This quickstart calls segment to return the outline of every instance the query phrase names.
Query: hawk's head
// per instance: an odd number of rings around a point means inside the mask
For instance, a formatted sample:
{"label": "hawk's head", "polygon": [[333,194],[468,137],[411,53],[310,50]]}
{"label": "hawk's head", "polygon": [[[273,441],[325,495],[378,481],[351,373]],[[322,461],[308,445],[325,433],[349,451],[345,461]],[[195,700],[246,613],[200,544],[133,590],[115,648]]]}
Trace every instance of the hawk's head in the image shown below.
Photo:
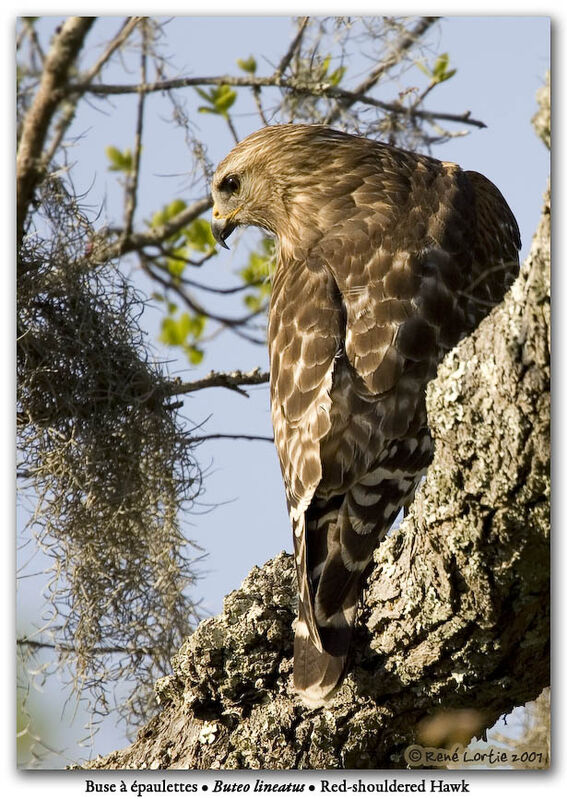
{"label": "hawk's head", "polygon": [[226,248],[226,240],[237,226],[258,226],[283,239],[292,239],[297,232],[308,226],[316,227],[321,208],[329,198],[329,165],[348,142],[352,148],[353,137],[319,125],[301,125],[285,124],[263,128],[240,142],[218,166],[212,181],[213,208],[211,228],[216,240]]}

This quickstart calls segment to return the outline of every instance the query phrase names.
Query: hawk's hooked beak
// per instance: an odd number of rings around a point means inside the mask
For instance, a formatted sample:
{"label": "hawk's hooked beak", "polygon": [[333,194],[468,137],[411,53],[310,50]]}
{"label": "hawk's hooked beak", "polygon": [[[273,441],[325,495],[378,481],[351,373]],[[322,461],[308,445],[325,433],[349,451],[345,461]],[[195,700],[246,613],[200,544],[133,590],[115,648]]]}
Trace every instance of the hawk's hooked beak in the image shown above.
{"label": "hawk's hooked beak", "polygon": [[216,241],[225,249],[229,249],[226,240],[238,225],[231,220],[234,215],[227,217],[220,217],[216,208],[213,208],[213,217],[211,223],[211,227],[212,233]]}

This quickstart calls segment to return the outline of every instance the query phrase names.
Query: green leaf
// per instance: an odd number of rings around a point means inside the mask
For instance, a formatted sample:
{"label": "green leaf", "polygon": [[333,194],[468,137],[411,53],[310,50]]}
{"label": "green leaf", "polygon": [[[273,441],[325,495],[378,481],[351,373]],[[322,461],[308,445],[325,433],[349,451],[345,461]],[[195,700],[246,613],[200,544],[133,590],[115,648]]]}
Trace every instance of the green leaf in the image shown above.
{"label": "green leaf", "polygon": [[173,257],[167,257],[165,263],[167,269],[171,277],[180,278],[187,264],[182,260],[185,256],[182,249],[176,249],[173,254],[178,256],[177,258]]}
{"label": "green leaf", "polygon": [[196,314],[189,317],[188,324],[188,328],[187,332],[195,339],[200,338],[204,329],[206,322],[206,317],[200,314]]}
{"label": "green leaf", "polygon": [[228,86],[219,86],[214,100],[214,106],[219,113],[224,115],[233,104],[237,97],[237,93]]}
{"label": "green leaf", "polygon": [[184,345],[191,326],[191,318],[187,312],[181,314],[179,318],[175,319],[170,316],[162,320],[161,333],[160,337],[163,342],[172,346],[182,346]]}
{"label": "green leaf", "polygon": [[191,364],[196,365],[200,364],[203,360],[204,354],[203,350],[193,345],[191,345],[187,347],[186,346],[185,351]]}
{"label": "green leaf", "polygon": [[246,306],[251,312],[255,312],[259,310],[261,306],[261,298],[256,295],[249,294],[244,296],[244,302]]}
{"label": "green leaf", "polygon": [[438,77],[442,76],[445,72],[448,65],[449,59],[448,53],[443,53],[437,58],[433,68],[433,76]]}
{"label": "green leaf", "polygon": [[131,152],[129,148],[122,152],[117,148],[113,146],[107,146],[105,150],[107,156],[110,162],[109,170],[114,171],[119,171],[130,172],[133,168],[133,160]]}
{"label": "green leaf", "polygon": [[329,82],[334,86],[338,85],[344,76],[347,67],[341,66],[334,71],[328,78]]}
{"label": "green leaf", "polygon": [[180,343],[178,334],[178,330],[176,322],[172,317],[165,317],[161,323],[161,328],[160,339],[163,343],[174,346]]}
{"label": "green leaf", "polygon": [[257,67],[257,63],[254,57],[252,55],[247,59],[237,59],[236,62],[239,68],[248,73],[253,74],[256,72]]}
{"label": "green leaf", "polygon": [[210,252],[216,250],[216,242],[212,234],[209,221],[203,218],[197,218],[183,231],[188,245],[194,250],[204,253]]}
{"label": "green leaf", "polygon": [[179,334],[184,342],[191,329],[191,317],[188,312],[183,312],[180,316],[177,323]]}
{"label": "green leaf", "polygon": [[195,344],[201,338],[207,322],[207,317],[200,314],[193,315],[187,312],[183,312],[176,318],[172,315],[177,311],[177,307],[172,304],[168,304],[171,314],[162,320],[160,338],[163,343],[173,347],[180,347],[186,354],[193,365],[200,363],[204,356],[204,351]]}
{"label": "green leaf", "polygon": [[261,309],[271,292],[270,272],[274,257],[275,245],[274,240],[266,237],[262,241],[259,250],[252,252],[249,257],[247,264],[239,273],[245,284],[252,286],[252,292],[247,294],[243,298],[244,303],[251,312],[255,312]]}
{"label": "green leaf", "polygon": [[255,251],[250,254],[247,266],[240,271],[240,275],[246,283],[256,283],[261,280],[267,279],[270,274],[270,267],[273,257],[275,245],[272,239],[263,238],[260,252]]}
{"label": "green leaf", "polygon": [[168,221],[186,209],[187,203],[183,200],[179,198],[176,198],[164,208],[165,214],[165,221]]}
{"label": "green leaf", "polygon": [[448,70],[449,61],[449,57],[448,53],[442,53],[437,59],[433,68],[432,77],[436,83],[441,83],[451,78],[456,73],[456,69]]}
{"label": "green leaf", "polygon": [[415,61],[416,65],[428,78],[432,78],[433,77],[433,73],[431,71],[424,63],[420,61]]}
{"label": "green leaf", "polygon": [[196,91],[202,98],[208,102],[212,102],[212,92],[208,92],[200,88],[196,87],[195,89]]}
{"label": "green leaf", "polygon": [[202,113],[212,113],[226,116],[229,108],[233,105],[237,97],[237,92],[228,85],[222,84],[220,86],[214,87],[208,92],[196,87],[196,91],[203,99],[207,101],[208,105],[199,107],[198,111]]}
{"label": "green leaf", "polygon": [[186,208],[187,206],[186,202],[179,198],[174,200],[166,206],[164,206],[161,210],[154,213],[150,222],[151,227],[160,227],[168,222]]}

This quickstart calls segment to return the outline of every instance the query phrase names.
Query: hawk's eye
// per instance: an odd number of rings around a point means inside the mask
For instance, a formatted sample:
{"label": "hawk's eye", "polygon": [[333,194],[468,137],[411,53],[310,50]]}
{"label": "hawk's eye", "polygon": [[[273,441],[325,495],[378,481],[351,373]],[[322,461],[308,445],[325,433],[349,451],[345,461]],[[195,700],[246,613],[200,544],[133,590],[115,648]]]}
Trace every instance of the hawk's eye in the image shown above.
{"label": "hawk's eye", "polygon": [[233,175],[229,175],[223,179],[220,185],[220,190],[231,194],[234,194],[238,192],[240,188],[240,182],[238,178]]}

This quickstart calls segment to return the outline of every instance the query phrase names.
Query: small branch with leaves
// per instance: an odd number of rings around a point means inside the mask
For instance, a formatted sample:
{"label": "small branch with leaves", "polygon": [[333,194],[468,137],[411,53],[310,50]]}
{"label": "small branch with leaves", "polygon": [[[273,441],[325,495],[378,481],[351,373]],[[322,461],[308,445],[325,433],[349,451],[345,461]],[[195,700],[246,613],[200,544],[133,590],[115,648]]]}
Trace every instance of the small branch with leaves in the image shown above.
{"label": "small branch with leaves", "polygon": [[88,92],[100,95],[119,95],[143,92],[152,93],[184,88],[192,86],[219,86],[250,88],[258,88],[275,87],[289,90],[294,93],[337,100],[346,100],[350,104],[359,103],[374,107],[395,114],[405,116],[409,115],[425,120],[438,120],[462,123],[475,127],[482,128],[486,127],[485,123],[471,116],[471,112],[452,113],[407,107],[398,101],[386,102],[364,93],[343,89],[328,83],[303,83],[292,78],[286,79],[272,76],[260,77],[247,77],[225,75],[210,77],[206,76],[179,78],[145,84],[102,84],[87,86],[79,83],[70,85],[68,90],[71,94],[75,91]]}

